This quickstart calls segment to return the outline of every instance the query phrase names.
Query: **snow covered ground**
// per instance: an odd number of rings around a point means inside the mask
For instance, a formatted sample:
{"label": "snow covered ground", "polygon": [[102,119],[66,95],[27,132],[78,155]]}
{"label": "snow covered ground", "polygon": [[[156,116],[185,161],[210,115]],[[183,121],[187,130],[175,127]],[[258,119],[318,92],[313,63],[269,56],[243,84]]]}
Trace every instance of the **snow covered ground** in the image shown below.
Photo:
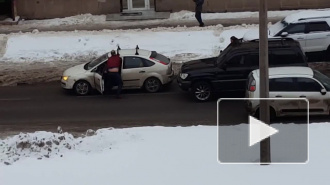
{"label": "snow covered ground", "polygon": [[[151,50],[155,50],[167,56],[172,57],[179,54],[188,53],[193,53],[200,56],[210,56],[218,54],[219,49],[225,47],[229,42],[229,37],[233,35],[240,37],[250,28],[254,28],[257,26],[249,25],[224,28],[220,25],[206,28],[197,28],[193,29],[181,28],[169,28],[138,30],[129,30],[125,31],[121,30],[88,31],[66,32],[41,32],[5,35],[2,40],[7,39],[6,48],[0,61],[19,62],[37,62],[60,61],[64,60],[69,61],[78,57],[94,57],[114,49],[118,43],[121,48],[135,48],[137,44],[141,48]],[[222,36],[222,31],[230,30],[231,35],[226,34]]]}
{"label": "snow covered ground", "polygon": [[245,25],[229,27],[223,27],[219,25],[202,28],[197,27],[193,28],[187,28],[183,27],[177,28],[165,28],[126,30],[81,31],[71,32],[45,32],[19,33],[4,35],[0,35],[0,45],[2,45],[0,53],[0,85],[14,85],[18,82],[25,83],[50,81],[58,78],[65,69],[77,64],[86,62],[112,49],[116,49],[116,45],[119,44],[121,48],[135,48],[137,44],[142,49],[154,50],[171,58],[173,62],[179,63],[198,58],[214,56],[218,55],[220,50],[229,45],[229,38],[234,35],[241,38],[245,32],[257,26],[253,25]]}
{"label": "snow covered ground", "polygon": [[[160,127],[149,127],[122,129],[104,129],[96,131],[94,135],[90,132],[88,137],[73,138],[73,136],[67,133],[60,134],[56,133],[40,132],[17,135],[0,141],[0,185],[32,184],[36,185],[79,184],[155,184],[159,185],[178,184],[198,185],[203,184],[230,184],[234,185],[251,184],[266,184],[270,185],[287,184],[326,184],[330,179],[328,172],[330,149],[328,145],[329,141],[330,123],[318,123],[310,125],[310,159],[307,165],[272,165],[268,166],[250,165],[220,165],[217,161],[217,128],[213,126],[181,127],[170,128]],[[244,130],[247,125],[243,125],[222,127],[223,130]],[[278,126],[287,127],[293,130],[301,125],[276,125]],[[4,162],[13,163],[10,165],[3,164]]]}

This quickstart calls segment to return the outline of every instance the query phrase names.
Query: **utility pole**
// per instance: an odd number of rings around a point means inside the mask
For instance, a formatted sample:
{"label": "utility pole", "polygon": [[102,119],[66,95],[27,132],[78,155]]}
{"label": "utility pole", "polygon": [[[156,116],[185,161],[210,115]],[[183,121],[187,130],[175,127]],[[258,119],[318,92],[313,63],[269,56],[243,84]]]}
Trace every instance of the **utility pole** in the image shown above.
{"label": "utility pole", "polygon": [[[260,98],[269,98],[269,71],[268,66],[269,68],[268,59],[268,19],[267,12],[268,14],[267,0],[259,0],[260,7],[259,8],[259,57],[260,79]],[[270,147],[270,137],[261,142],[260,147],[260,164],[268,164],[271,162]],[[260,100],[260,120],[266,124],[270,125],[270,113],[269,104],[267,100]]]}

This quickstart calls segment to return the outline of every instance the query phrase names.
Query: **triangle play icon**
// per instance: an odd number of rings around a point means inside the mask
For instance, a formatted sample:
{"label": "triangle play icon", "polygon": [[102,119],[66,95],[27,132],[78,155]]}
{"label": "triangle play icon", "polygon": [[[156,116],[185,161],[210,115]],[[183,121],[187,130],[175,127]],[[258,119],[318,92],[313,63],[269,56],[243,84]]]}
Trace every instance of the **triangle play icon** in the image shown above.
{"label": "triangle play icon", "polygon": [[249,116],[249,145],[250,147],[273,135],[279,132],[278,131],[278,130],[270,126],[255,118],[251,116]]}

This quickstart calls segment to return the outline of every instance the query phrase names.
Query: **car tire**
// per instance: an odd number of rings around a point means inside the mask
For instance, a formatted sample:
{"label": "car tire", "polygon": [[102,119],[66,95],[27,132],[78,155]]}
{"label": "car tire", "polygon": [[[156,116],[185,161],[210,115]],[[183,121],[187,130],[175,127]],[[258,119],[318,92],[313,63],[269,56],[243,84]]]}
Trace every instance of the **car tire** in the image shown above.
{"label": "car tire", "polygon": [[[276,119],[277,115],[276,117],[276,112],[274,108],[272,107],[270,107],[270,120],[272,120]],[[260,119],[260,114],[259,107],[253,116],[258,119]]]}
{"label": "car tire", "polygon": [[76,95],[83,96],[90,94],[92,90],[91,85],[89,84],[90,83],[84,80],[79,80],[81,81],[78,81],[74,84],[73,89]]}
{"label": "car tire", "polygon": [[212,92],[212,87],[210,83],[206,81],[199,81],[195,83],[194,83],[192,87],[192,92],[195,100],[199,102],[206,102],[210,100],[211,100],[213,91]]}
{"label": "car tire", "polygon": [[143,86],[146,91],[150,93],[155,93],[160,91],[162,87],[162,84],[158,78],[152,77],[147,79],[146,79],[144,83],[144,86]]}

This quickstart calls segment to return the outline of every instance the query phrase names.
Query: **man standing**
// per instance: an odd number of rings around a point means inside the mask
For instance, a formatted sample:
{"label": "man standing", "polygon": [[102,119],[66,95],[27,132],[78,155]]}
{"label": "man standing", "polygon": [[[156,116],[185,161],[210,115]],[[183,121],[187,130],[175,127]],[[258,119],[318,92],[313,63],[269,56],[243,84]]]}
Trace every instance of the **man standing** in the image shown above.
{"label": "man standing", "polygon": [[106,73],[106,80],[105,78],[106,83],[105,83],[107,88],[110,90],[114,87],[112,86],[118,86],[116,99],[117,97],[118,99],[122,98],[121,96],[121,92],[123,84],[120,71],[121,67],[121,63],[122,63],[119,53],[117,54],[116,55],[116,51],[112,50],[110,54],[112,55],[110,56],[109,56],[106,67],[107,68]]}
{"label": "man standing", "polygon": [[192,0],[194,1],[196,5],[195,12],[195,17],[199,23],[200,28],[201,27],[204,27],[204,24],[202,20],[201,13],[202,15],[202,10],[204,2],[204,0]]}

